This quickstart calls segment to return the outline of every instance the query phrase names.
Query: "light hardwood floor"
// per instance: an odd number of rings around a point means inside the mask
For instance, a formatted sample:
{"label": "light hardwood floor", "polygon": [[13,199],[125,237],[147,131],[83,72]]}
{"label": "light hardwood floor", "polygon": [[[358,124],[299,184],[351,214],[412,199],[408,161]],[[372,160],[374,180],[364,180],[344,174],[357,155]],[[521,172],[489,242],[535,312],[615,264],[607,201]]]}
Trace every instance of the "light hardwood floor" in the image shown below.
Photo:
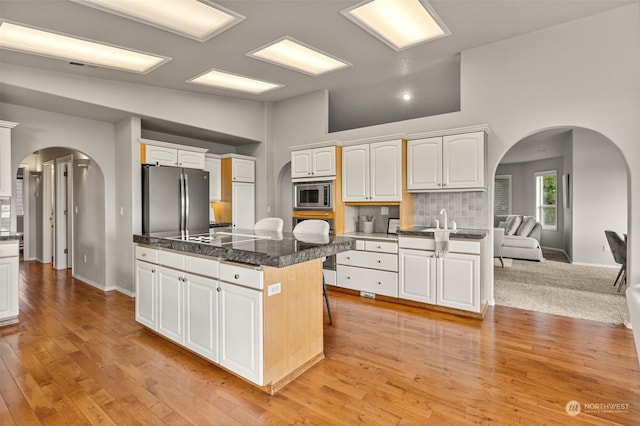
{"label": "light hardwood floor", "polygon": [[[143,328],[134,321],[134,300],[117,292],[104,293],[72,278],[67,271],[55,272],[49,266],[27,261],[21,265],[20,304],[20,324],[0,328],[0,425],[57,424],[196,424],[200,425],[255,424],[417,424],[454,425],[483,423],[502,424],[638,424],[640,420],[640,375],[631,332],[624,327],[500,307],[490,308],[484,322],[332,292],[330,296],[335,325],[325,324],[325,359],[274,396],[269,396],[220,369]],[[570,418],[564,407],[573,399],[582,404],[582,413]],[[623,403],[630,406],[614,414],[595,404]]]}

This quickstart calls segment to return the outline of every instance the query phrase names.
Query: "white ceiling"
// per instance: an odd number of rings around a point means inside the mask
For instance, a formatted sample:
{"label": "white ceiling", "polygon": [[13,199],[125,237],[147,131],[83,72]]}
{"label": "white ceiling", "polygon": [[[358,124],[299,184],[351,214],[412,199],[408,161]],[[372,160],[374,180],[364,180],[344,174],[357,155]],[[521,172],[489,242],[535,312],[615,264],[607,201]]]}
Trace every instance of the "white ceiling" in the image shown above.
{"label": "white ceiling", "polygon": [[[255,1],[221,1],[217,3],[246,17],[245,21],[203,43],[69,1],[57,0],[0,0],[0,18],[41,28],[169,57],[171,61],[146,75],[141,75],[87,66],[81,67],[70,65],[63,61],[8,51],[0,51],[0,62],[55,71],[234,98],[262,101],[277,101],[327,88],[331,96],[338,100],[331,106],[352,115],[343,126],[367,124],[366,116],[384,116],[384,110],[395,111],[394,121],[433,113],[433,106],[418,95],[408,107],[390,88],[414,91],[418,94],[426,87],[435,85],[433,78],[442,78],[442,64],[452,64],[461,51],[613,9],[639,0],[434,0],[429,2],[451,31],[449,36],[399,52],[395,51],[342,16],[340,11],[358,2],[333,0]],[[245,53],[287,35],[351,63],[353,66],[318,77],[313,77],[248,57]],[[46,109],[55,106],[56,111],[111,121],[118,118],[122,112],[73,104],[70,100],[40,98],[41,94],[0,85],[0,101]],[[184,83],[188,79],[213,67],[222,70],[282,84],[286,87],[258,95],[253,95]],[[402,108],[406,114],[397,114]]]}

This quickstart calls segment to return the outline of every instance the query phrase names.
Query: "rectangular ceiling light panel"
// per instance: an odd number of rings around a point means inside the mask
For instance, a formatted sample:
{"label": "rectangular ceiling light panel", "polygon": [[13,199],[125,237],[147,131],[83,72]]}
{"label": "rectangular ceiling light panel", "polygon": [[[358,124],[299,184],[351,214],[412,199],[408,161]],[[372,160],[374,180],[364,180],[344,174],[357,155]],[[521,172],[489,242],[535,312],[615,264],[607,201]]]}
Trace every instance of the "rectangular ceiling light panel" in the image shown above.
{"label": "rectangular ceiling light panel", "polygon": [[284,37],[265,46],[251,52],[246,55],[314,76],[318,76],[333,71],[350,66],[350,63],[343,61],[302,43],[290,37]]}
{"label": "rectangular ceiling light panel", "polygon": [[187,82],[238,91],[254,94],[260,94],[267,91],[283,87],[283,85],[255,79],[215,69],[212,69],[200,75],[186,81]]}
{"label": "rectangular ceiling light panel", "polygon": [[155,0],[70,0],[77,3],[92,7],[162,29],[203,42],[218,34],[243,21],[246,18],[207,0],[171,0],[167,1]]}
{"label": "rectangular ceiling light panel", "polygon": [[42,30],[4,21],[0,23],[0,48],[60,59],[109,68],[144,74],[169,61],[170,58],[139,52]]}
{"label": "rectangular ceiling light panel", "polygon": [[398,51],[450,34],[450,32],[431,7],[426,1],[418,0],[368,0],[340,12],[346,17],[394,49]]}

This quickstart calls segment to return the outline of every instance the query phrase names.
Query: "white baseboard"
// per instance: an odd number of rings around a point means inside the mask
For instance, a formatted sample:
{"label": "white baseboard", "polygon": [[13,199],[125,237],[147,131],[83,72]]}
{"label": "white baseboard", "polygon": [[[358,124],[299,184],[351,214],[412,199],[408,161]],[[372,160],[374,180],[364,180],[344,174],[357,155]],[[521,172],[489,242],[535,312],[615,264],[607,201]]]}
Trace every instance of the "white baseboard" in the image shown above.
{"label": "white baseboard", "polygon": [[605,268],[616,269],[620,269],[621,265],[600,264],[595,263],[579,262],[572,262],[572,264],[576,265],[585,266],[600,267]]}
{"label": "white baseboard", "polygon": [[115,289],[115,287],[109,288],[97,283],[90,280],[89,279],[76,274],[72,274],[72,277],[81,281],[85,283],[102,291],[109,291]]}
{"label": "white baseboard", "polygon": [[125,295],[133,298],[134,296],[135,298],[135,292],[133,292],[131,291],[118,286],[117,286],[113,289]]}

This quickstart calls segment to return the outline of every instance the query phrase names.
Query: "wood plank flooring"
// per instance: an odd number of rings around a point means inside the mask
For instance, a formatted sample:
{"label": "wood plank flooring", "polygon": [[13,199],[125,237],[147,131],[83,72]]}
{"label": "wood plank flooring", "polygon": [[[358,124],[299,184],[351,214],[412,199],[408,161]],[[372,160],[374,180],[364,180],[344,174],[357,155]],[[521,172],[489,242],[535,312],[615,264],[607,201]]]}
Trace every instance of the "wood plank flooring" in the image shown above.
{"label": "wood plank flooring", "polygon": [[[134,321],[134,299],[116,292],[104,293],[71,277],[68,271],[54,271],[50,266],[28,261],[21,265],[20,302],[20,324],[0,328],[0,425],[60,424],[152,424],[243,425],[266,424],[370,425],[559,424],[564,423],[633,425],[640,423],[640,374],[631,332],[623,327],[502,307],[490,308],[484,321],[459,317],[331,292],[334,326],[325,325],[325,359],[272,397],[143,328]],[[583,411],[571,418],[564,408],[571,399],[579,402]],[[599,404],[629,404],[613,411]]]}

